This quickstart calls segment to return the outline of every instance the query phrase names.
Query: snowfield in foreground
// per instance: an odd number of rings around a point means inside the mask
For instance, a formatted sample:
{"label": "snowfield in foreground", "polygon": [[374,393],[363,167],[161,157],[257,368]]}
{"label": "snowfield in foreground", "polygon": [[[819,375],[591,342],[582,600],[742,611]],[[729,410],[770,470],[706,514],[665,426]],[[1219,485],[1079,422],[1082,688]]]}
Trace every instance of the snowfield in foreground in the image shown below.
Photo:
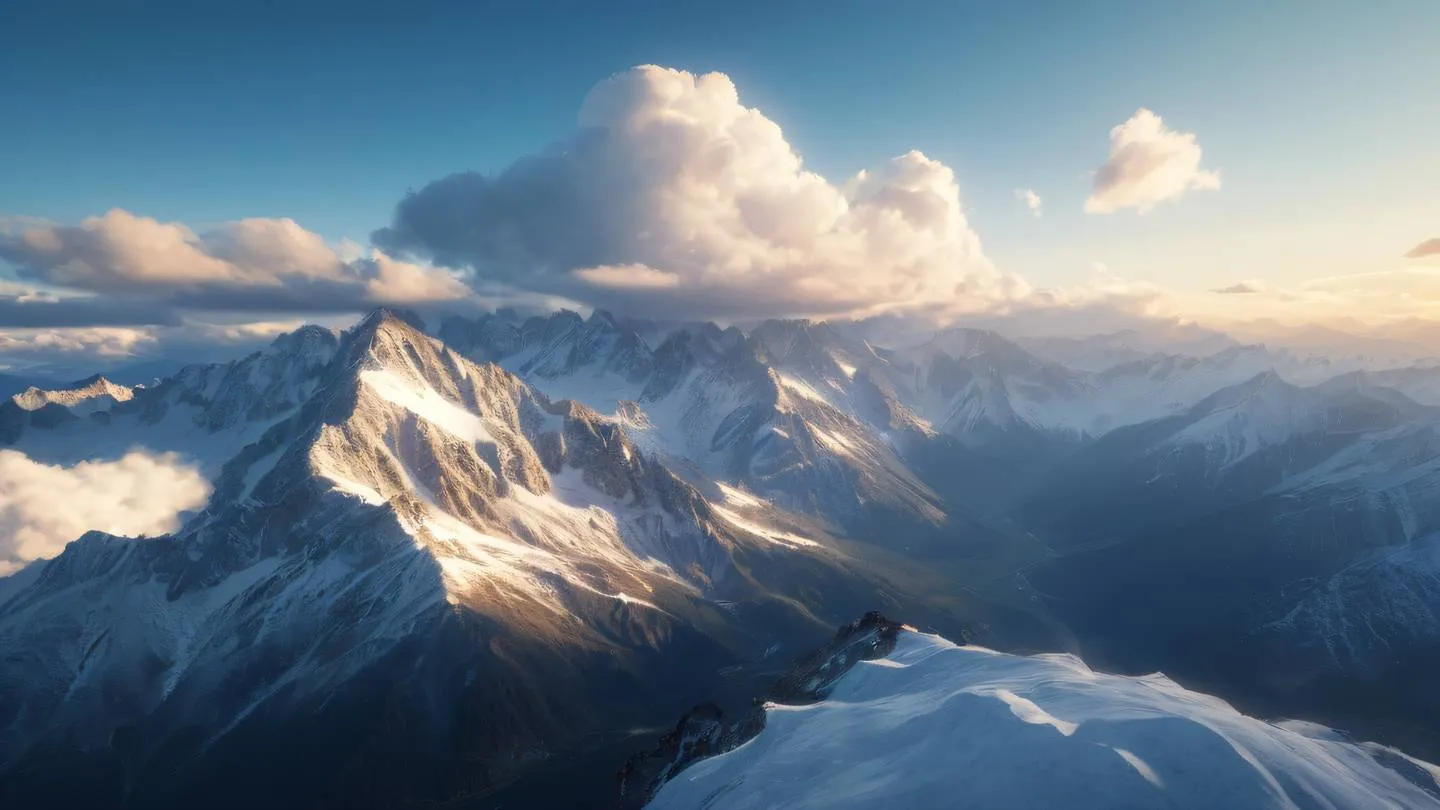
{"label": "snowfield in foreground", "polygon": [[1161,674],[1137,678],[1095,673],[1071,655],[1017,657],[972,646],[958,646],[938,637],[906,631],[889,657],[857,663],[826,700],[809,706],[770,706],[764,731],[737,749],[696,763],[664,786],[649,806],[653,810],[710,810],[901,807],[922,810],[946,808],[1262,808],[1440,808],[1440,769],[1380,745],[1351,743],[1326,727],[1293,721],[1277,725],[1242,715],[1220,699],[1186,690]]}

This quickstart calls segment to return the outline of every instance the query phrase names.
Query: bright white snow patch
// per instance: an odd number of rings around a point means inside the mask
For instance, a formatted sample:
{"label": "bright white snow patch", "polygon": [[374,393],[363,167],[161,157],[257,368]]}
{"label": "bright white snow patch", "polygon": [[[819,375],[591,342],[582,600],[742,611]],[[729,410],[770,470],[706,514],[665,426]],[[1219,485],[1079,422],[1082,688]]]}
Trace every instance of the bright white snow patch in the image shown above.
{"label": "bright white snow patch", "polygon": [[746,519],[734,511],[718,506],[712,506],[714,512],[734,526],[761,538],[784,545],[797,546],[819,546],[816,542],[796,534],[777,529]]}
{"label": "bright white snow patch", "polygon": [[767,502],[760,498],[744,490],[722,483],[717,483],[719,488],[727,503],[743,507],[758,507],[765,506]]}
{"label": "bright white snow patch", "polygon": [[360,380],[384,399],[410,412],[459,438],[474,442],[479,441],[493,442],[494,440],[480,417],[446,399],[427,386],[410,384],[389,371],[377,369],[369,369],[360,373]]}
{"label": "bright white snow patch", "polygon": [[649,807],[653,810],[758,810],[783,807],[792,810],[1002,808],[1126,810],[1147,808],[1440,808],[1439,770],[1379,746],[1344,742],[1309,725],[1277,726],[1243,715],[1216,698],[1188,691],[1161,675],[1135,678],[1094,673],[1070,656],[1019,657],[954,645],[938,637],[906,632],[888,658],[856,664],[826,701],[803,707],[771,706],[764,731],[736,750],[696,763],[663,787]]}
{"label": "bright white snow patch", "polygon": [[785,389],[806,399],[825,404],[831,404],[826,397],[813,387],[804,381],[791,375],[779,372],[775,372],[777,379]]}

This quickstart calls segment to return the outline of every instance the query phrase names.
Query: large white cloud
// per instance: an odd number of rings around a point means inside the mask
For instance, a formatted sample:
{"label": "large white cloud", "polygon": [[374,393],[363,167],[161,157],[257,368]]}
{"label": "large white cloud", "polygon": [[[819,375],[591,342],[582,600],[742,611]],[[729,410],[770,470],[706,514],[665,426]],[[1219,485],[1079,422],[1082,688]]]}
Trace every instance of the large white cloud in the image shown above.
{"label": "large white cloud", "polygon": [[1134,208],[1143,213],[1162,201],[1174,199],[1192,190],[1220,188],[1220,178],[1217,172],[1201,169],[1202,151],[1195,134],[1168,130],[1160,116],[1142,107],[1130,119],[1111,130],[1109,157],[1094,175],[1092,194],[1085,203],[1086,213],[1107,214],[1123,208]]}
{"label": "large white cloud", "polygon": [[579,128],[566,139],[492,177],[468,172],[436,180],[399,203],[393,224],[373,236],[381,248],[422,254],[446,265],[474,268],[476,280],[634,313],[676,317],[851,316],[934,306],[938,303],[957,310],[988,308],[1026,293],[1025,283],[995,271],[967,222],[954,174],[948,167],[914,150],[836,184],[808,170],[774,121],[742,103],[730,78],[643,65],[612,77],[593,87],[579,111]]}
{"label": "large white cloud", "polygon": [[171,454],[157,455],[136,449],[115,461],[85,461],[70,467],[41,464],[14,450],[0,450],[0,575],[4,575],[29,562],[58,554],[66,544],[92,529],[120,535],[156,534],[176,530],[182,512],[202,507],[210,495],[210,485],[200,473]]}
{"label": "large white cloud", "polygon": [[243,311],[349,311],[383,304],[407,306],[466,298],[471,291],[452,274],[436,268],[397,261],[375,250],[367,256],[343,257],[320,237],[291,220],[254,218],[225,223],[200,234],[180,223],[162,222],[117,209],[72,226],[31,222],[0,234],[0,257],[13,264],[23,277],[66,291],[106,295],[105,300],[78,296],[13,298],[8,307],[35,322],[71,313],[71,325],[85,315],[106,324],[104,309],[118,301],[129,323],[136,323],[147,306],[157,324],[173,319],[172,308]]}

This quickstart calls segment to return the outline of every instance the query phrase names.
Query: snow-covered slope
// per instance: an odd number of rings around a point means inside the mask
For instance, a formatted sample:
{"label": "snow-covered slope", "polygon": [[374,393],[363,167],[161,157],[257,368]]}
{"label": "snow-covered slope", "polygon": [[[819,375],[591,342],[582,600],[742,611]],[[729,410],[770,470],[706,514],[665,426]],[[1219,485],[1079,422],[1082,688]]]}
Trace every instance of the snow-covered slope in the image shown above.
{"label": "snow-covered slope", "polygon": [[770,705],[762,732],[738,748],[691,765],[666,783],[648,806],[653,810],[757,810],[779,807],[807,810],[888,807],[934,810],[957,807],[1141,809],[1326,808],[1333,810],[1440,807],[1440,769],[1379,745],[1351,742],[1325,727],[1304,723],[1273,724],[1240,714],[1221,700],[1187,690],[1161,675],[1134,678],[1096,673],[1069,655],[1018,657],[951,643],[934,635],[904,632],[890,655],[856,663],[822,702],[801,706]]}
{"label": "snow-covered slope", "polygon": [[567,310],[523,319],[511,311],[504,310],[471,319],[453,315],[442,323],[438,333],[447,345],[474,361],[498,363],[545,391],[553,399],[577,399],[604,413],[613,413],[620,401],[637,399],[654,366],[651,348],[639,333],[601,309],[586,318]]}
{"label": "snow-covered slope", "polygon": [[890,436],[837,402],[838,394],[766,363],[755,342],[746,342],[705,363],[693,358],[680,365],[687,370],[660,396],[641,398],[636,416],[636,439],[668,456],[684,460],[711,478],[746,487],[786,508],[821,516],[845,526],[870,510],[883,510],[899,520],[935,521],[940,518],[933,493],[906,466]]}

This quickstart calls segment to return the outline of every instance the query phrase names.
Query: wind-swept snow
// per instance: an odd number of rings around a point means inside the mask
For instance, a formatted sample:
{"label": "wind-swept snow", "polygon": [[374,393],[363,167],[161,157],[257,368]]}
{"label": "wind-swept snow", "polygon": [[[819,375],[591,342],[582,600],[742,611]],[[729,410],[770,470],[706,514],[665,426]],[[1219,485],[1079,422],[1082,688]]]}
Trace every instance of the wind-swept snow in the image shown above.
{"label": "wind-swept snow", "polygon": [[824,702],[806,706],[771,706],[761,734],[733,751],[693,764],[661,788],[649,807],[653,810],[757,810],[782,807],[797,810],[898,807],[921,810],[961,807],[1123,810],[1127,808],[1440,808],[1440,769],[1378,745],[1349,743],[1331,730],[1311,724],[1270,724],[1241,714],[1219,699],[1186,690],[1162,675],[1135,678],[1094,673],[1071,655],[1018,657],[950,643],[936,636],[905,632],[889,657],[857,663]]}

